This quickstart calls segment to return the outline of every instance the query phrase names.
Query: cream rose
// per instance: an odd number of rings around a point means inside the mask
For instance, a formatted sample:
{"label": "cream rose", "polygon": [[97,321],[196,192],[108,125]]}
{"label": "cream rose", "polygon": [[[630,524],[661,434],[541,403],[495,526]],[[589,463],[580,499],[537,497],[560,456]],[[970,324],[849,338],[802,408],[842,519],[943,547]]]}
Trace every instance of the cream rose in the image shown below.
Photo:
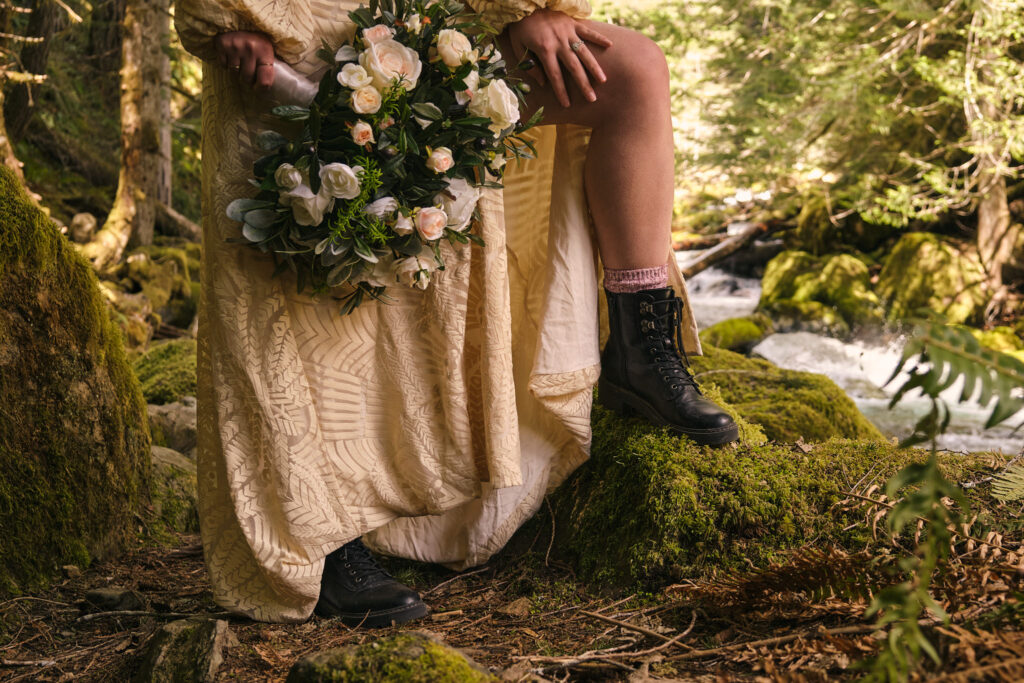
{"label": "cream rose", "polygon": [[302,172],[290,164],[284,163],[279,166],[274,175],[275,181],[277,185],[287,191],[296,189],[303,181]]}
{"label": "cream rose", "polygon": [[361,171],[361,167],[351,167],[345,164],[336,162],[324,165],[320,170],[321,188],[321,193],[331,197],[342,199],[352,199],[359,195],[361,186],[357,173]]}
{"label": "cream rose", "polygon": [[437,44],[437,53],[447,66],[454,68],[469,60],[473,51],[470,41],[463,33],[453,29],[443,29],[438,33]]}
{"label": "cream rose", "polygon": [[393,228],[396,234],[403,236],[413,233],[414,225],[411,219],[403,214],[400,213],[394,224]]}
{"label": "cream rose", "polygon": [[357,144],[361,146],[375,142],[372,125],[359,119],[353,126],[351,130],[352,139]]}
{"label": "cream rose", "polygon": [[436,173],[440,174],[449,170],[454,164],[454,160],[451,149],[447,147],[440,147],[433,150],[430,154],[426,162],[427,167]]}
{"label": "cream rose", "polygon": [[490,163],[489,166],[492,170],[496,171],[500,171],[506,164],[507,160],[504,154],[497,154],[494,158]]}
{"label": "cream rose", "polygon": [[416,214],[415,219],[415,225],[417,230],[422,238],[427,241],[433,241],[438,239],[444,234],[444,230],[448,222],[448,217],[444,210],[434,207],[421,208]]}
{"label": "cream rose", "polygon": [[354,63],[347,63],[342,68],[337,77],[338,82],[342,85],[355,90],[371,85],[373,79],[369,76],[364,68],[358,64]]}
{"label": "cream rose", "polygon": [[406,27],[408,31],[414,34],[419,34],[422,28],[421,19],[418,14],[411,14],[406,20]]}
{"label": "cream rose", "polygon": [[364,86],[352,92],[350,100],[350,106],[357,114],[371,114],[376,113],[380,109],[382,102],[381,94],[374,86]]}
{"label": "cream rose", "polygon": [[370,45],[394,38],[395,33],[394,29],[384,24],[377,24],[362,31],[362,37],[365,44]]}
{"label": "cream rose", "polygon": [[448,187],[434,197],[435,203],[439,204],[448,217],[447,227],[453,230],[461,231],[467,228],[472,218],[473,213],[482,193],[480,188],[475,187],[462,178],[455,178],[448,181]]}
{"label": "cream rose", "polygon": [[392,197],[388,196],[377,200],[365,206],[363,212],[381,219],[392,213],[398,209],[398,202]]}
{"label": "cream rose", "polygon": [[438,267],[431,248],[425,245],[418,255],[402,259],[398,259],[393,263],[393,268],[397,281],[404,285],[411,287],[416,287],[424,291],[429,284],[431,275]]}
{"label": "cream rose", "polygon": [[480,75],[478,71],[474,69],[463,79],[466,86],[465,90],[455,92],[456,101],[461,105],[466,105],[473,97],[479,87]]}
{"label": "cream rose", "polygon": [[508,128],[518,121],[520,117],[518,101],[514,93],[503,80],[497,79],[491,81],[487,86],[478,90],[469,104],[468,111],[475,116],[487,117],[492,121],[490,128],[497,138],[503,130]]}
{"label": "cream rose", "polygon": [[334,199],[330,196],[323,194],[314,194],[307,185],[302,184],[292,190],[281,195],[282,203],[290,206],[296,223],[305,226],[316,226],[323,222],[325,215],[333,206]]}
{"label": "cream rose", "polygon": [[388,39],[371,45],[359,55],[359,62],[373,79],[373,84],[379,89],[389,88],[396,79],[400,81],[400,87],[409,90],[415,88],[422,70],[422,64],[417,53],[413,50],[396,41]]}

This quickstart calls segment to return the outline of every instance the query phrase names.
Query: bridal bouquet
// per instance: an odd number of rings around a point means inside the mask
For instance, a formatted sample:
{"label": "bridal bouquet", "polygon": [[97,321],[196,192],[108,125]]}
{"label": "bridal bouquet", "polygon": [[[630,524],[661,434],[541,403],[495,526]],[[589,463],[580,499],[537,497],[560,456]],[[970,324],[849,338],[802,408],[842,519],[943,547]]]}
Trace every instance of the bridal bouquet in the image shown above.
{"label": "bridal bouquet", "polygon": [[329,66],[311,103],[277,106],[272,113],[299,130],[291,139],[271,130],[259,134],[258,143],[268,154],[255,163],[253,184],[260,189],[257,197],[237,199],[228,206],[228,217],[243,224],[240,241],[275,255],[277,275],[290,268],[297,276],[298,289],[320,294],[340,285],[349,285],[340,312],[348,314],[367,298],[382,299],[388,286],[428,287],[433,272],[444,268],[440,242],[484,244],[470,229],[482,188],[498,186],[507,158],[531,157],[532,145],[518,135],[538,121],[540,112],[527,123],[519,119],[525,85],[510,86],[505,61],[489,40],[494,31],[473,21],[458,1],[377,0],[348,14],[357,28],[353,40],[337,49],[325,44],[318,54]]}

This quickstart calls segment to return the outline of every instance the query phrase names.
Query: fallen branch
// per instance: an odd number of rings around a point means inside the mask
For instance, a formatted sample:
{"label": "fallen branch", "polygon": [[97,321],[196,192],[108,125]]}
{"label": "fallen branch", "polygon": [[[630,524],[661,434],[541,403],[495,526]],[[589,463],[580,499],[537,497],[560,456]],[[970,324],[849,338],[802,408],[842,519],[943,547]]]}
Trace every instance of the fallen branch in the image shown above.
{"label": "fallen branch", "polygon": [[191,241],[200,242],[202,231],[200,226],[164,203],[157,201],[155,203],[157,214],[156,221],[164,234],[185,238]]}
{"label": "fallen branch", "polygon": [[742,232],[723,241],[703,254],[695,261],[682,269],[683,276],[688,279],[737,252],[756,238],[768,235],[792,227],[790,223],[779,220],[772,220],[767,222],[753,224]]}
{"label": "fallen branch", "polygon": [[672,246],[674,251],[686,251],[706,249],[713,247],[730,238],[729,234],[724,232],[710,235],[703,235],[679,241],[674,241]]}
{"label": "fallen branch", "polygon": [[645,627],[618,620],[598,613],[581,610],[581,614],[594,618],[619,627],[656,638],[664,642],[670,642],[672,639]]}
{"label": "fallen branch", "polygon": [[219,619],[234,616],[231,612],[205,613],[192,613],[160,612],[129,610],[101,612],[84,615],[74,620],[77,622],[87,622],[102,618],[115,617],[144,617],[167,618],[177,619],[199,617]]}

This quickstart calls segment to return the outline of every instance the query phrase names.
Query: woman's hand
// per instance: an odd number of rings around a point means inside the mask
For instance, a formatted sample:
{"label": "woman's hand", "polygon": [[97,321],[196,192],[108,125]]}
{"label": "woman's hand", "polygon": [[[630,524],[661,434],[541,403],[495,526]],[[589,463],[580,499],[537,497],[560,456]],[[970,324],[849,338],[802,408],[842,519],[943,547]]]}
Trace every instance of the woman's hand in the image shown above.
{"label": "woman's hand", "polygon": [[559,102],[565,107],[570,107],[570,102],[562,69],[572,77],[588,101],[593,102],[597,98],[591,83],[591,77],[602,83],[606,81],[606,76],[585,42],[589,42],[604,48],[612,47],[612,41],[586,24],[561,12],[541,8],[508,27],[508,37],[518,61],[522,61],[527,50],[533,53],[544,73],[535,70],[534,74],[541,85],[545,84],[545,73]]}
{"label": "woman's hand", "polygon": [[274,80],[274,66],[275,56],[272,42],[265,34],[245,31],[236,31],[217,35],[215,39],[215,47],[220,63],[223,67],[237,71],[241,82],[246,85],[270,89]]}

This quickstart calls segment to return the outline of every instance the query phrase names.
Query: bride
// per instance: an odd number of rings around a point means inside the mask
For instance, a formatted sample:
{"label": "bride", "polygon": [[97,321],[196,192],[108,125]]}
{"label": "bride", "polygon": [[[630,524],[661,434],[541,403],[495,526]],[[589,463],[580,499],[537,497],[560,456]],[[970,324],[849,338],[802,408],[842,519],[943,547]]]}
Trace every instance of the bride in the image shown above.
{"label": "bride", "polygon": [[[175,20],[183,46],[204,60],[203,125],[203,262],[199,325],[199,503],[205,557],[218,604],[261,621],[305,620],[312,612],[371,627],[409,621],[428,612],[418,595],[380,570],[363,542],[379,552],[461,568],[485,562],[589,454],[592,388],[611,410],[638,415],[710,446],[734,441],[738,430],[728,415],[701,395],[680,355],[700,353],[696,328],[670,247],[674,162],[667,65],[658,45],[631,30],[586,20],[590,8],[584,0],[515,0],[470,2],[483,20],[502,31],[498,45],[510,63],[532,57],[527,116],[543,106],[543,125],[531,131],[539,157],[507,170],[503,190],[485,190],[477,230],[487,245],[484,249],[458,248],[427,292],[395,287],[393,304],[363,304],[351,316],[338,316],[336,302],[297,293],[294,281],[274,277],[271,257],[228,241],[239,229],[224,213],[230,200],[248,194],[256,134],[274,124],[267,101],[277,58],[308,75],[322,67],[315,54],[322,40],[337,47],[354,33],[346,13],[359,3],[331,0],[181,0]],[[602,265],[609,337],[600,350],[598,261]]]}

